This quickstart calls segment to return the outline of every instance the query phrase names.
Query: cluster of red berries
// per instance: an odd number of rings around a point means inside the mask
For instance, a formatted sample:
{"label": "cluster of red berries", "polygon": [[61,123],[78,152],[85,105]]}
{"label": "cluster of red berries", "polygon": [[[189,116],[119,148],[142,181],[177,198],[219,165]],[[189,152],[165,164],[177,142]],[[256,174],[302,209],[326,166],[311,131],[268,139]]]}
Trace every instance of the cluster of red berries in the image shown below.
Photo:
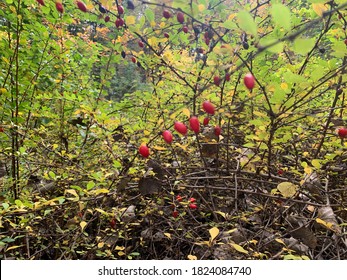
{"label": "cluster of red berries", "polygon": [[[200,133],[200,124],[199,120],[197,116],[192,116],[189,120],[189,126],[192,131],[196,134]],[[215,106],[209,101],[207,100],[202,103],[202,109],[209,115],[215,115]],[[174,128],[176,131],[184,136],[187,134],[188,130],[187,126],[183,122],[175,121]],[[252,74],[249,73],[244,76],[244,83],[246,87],[251,91],[255,85],[255,80]],[[162,134],[163,139],[166,143],[171,144],[173,140],[173,136],[170,130],[165,130]],[[150,150],[146,144],[142,144],[139,148],[139,152],[143,157],[148,158],[150,154]],[[218,138],[221,134],[222,130],[220,126],[216,125],[214,128],[214,133]],[[210,118],[206,116],[203,121],[203,125],[206,126],[209,124]],[[218,76],[218,84],[221,83]],[[164,17],[167,17],[164,15],[163,13]],[[216,83],[216,76],[215,81]]]}
{"label": "cluster of red berries", "polygon": [[[197,134],[200,132],[200,124],[199,120],[196,116],[192,116],[189,120],[189,126],[192,131]],[[174,129],[179,133],[185,136],[188,132],[188,128],[183,122],[175,121],[174,125]],[[215,113],[215,106],[209,101],[204,101],[202,105],[202,107],[205,112],[210,115],[214,115]],[[166,143],[171,144],[173,140],[173,135],[170,130],[165,130],[162,134],[163,139]],[[142,156],[146,158],[149,157],[150,153],[148,146],[146,144],[142,144],[139,148],[139,152]],[[221,129],[218,125],[214,127],[214,132],[217,137],[221,134]],[[203,123],[206,127],[208,125],[209,121],[209,117],[205,117]]]}
{"label": "cluster of red berries", "polygon": [[[196,203],[196,199],[193,197],[192,197],[188,199],[188,207],[192,210],[194,210],[198,208],[197,204]],[[173,212],[172,211],[172,215],[175,219],[176,218],[179,216],[179,213],[177,209],[175,208]],[[180,203],[183,201],[183,197],[181,195],[177,195],[176,197],[176,201]]]}
{"label": "cluster of red berries", "polygon": [[[81,12],[86,12],[88,11],[86,6],[84,2],[80,1],[76,1],[76,4],[79,10],[83,11]],[[62,3],[57,1],[58,2],[55,2],[56,9],[59,13],[63,13],[64,11],[64,7]],[[41,5],[45,6],[44,0],[37,0],[37,2]]]}

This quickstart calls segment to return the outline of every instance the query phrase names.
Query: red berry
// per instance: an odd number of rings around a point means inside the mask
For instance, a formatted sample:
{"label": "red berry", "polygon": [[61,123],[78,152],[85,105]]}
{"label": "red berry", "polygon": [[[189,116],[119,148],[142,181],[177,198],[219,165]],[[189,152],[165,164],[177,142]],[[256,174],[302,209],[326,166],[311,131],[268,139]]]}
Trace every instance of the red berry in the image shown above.
{"label": "red berry", "polygon": [[150,153],[149,148],[148,149],[147,145],[143,144],[139,147],[139,152],[143,157],[148,158]]}
{"label": "red berry", "polygon": [[184,21],[184,14],[182,12],[178,12],[177,15],[177,21],[182,24]]}
{"label": "red berry", "polygon": [[163,10],[163,17],[167,19],[169,19],[171,16],[170,12],[167,10]]}
{"label": "red berry", "polygon": [[82,2],[81,1],[77,1],[77,5],[79,9],[83,12],[87,12],[87,8],[86,5]]}
{"label": "red berry", "polygon": [[172,213],[172,217],[177,218],[179,216],[179,212],[176,210],[175,209]]}
{"label": "red berry", "polygon": [[187,133],[187,129],[186,125],[181,122],[176,121],[174,124],[174,129],[179,133],[183,135],[186,135]]}
{"label": "red berry", "polygon": [[221,127],[219,126],[215,126],[214,130],[214,134],[217,136],[221,135]]}
{"label": "red berry", "polygon": [[226,81],[230,81],[231,74],[230,73],[226,73],[225,78]]}
{"label": "red berry", "polygon": [[117,18],[117,20],[115,22],[116,27],[118,28],[124,25],[124,20],[121,18]]}
{"label": "red berry", "polygon": [[219,76],[215,76],[214,79],[214,83],[217,87],[218,85],[219,87],[221,80]]}
{"label": "red berry", "polygon": [[184,26],[182,29],[182,30],[184,33],[188,33],[188,31],[189,31],[187,26]]}
{"label": "red berry", "polygon": [[215,111],[215,108],[213,104],[209,101],[204,101],[202,105],[204,111],[209,114],[214,115]]}
{"label": "red berry", "polygon": [[44,6],[45,6],[45,4],[43,0],[37,0],[38,3]]}
{"label": "red berry", "polygon": [[2,127],[0,127],[0,133],[3,133],[4,132],[4,128]]}
{"label": "red berry", "polygon": [[203,54],[204,53],[204,49],[202,48],[198,48],[197,52],[198,50],[198,53]]}
{"label": "red berry", "polygon": [[192,196],[189,200],[190,203],[192,203],[196,202],[196,199],[193,197]]}
{"label": "red berry", "polygon": [[344,42],[347,46],[347,39],[345,39]]}
{"label": "red berry", "polygon": [[124,10],[123,6],[119,5],[117,8],[118,12],[120,15],[123,14],[124,14]]}
{"label": "red berry", "polygon": [[210,39],[209,38],[205,38],[205,42],[207,46],[208,45],[210,44]]}
{"label": "red berry", "polygon": [[110,222],[110,226],[113,228],[115,228],[116,224],[116,220],[113,218]]}
{"label": "red berry", "polygon": [[179,195],[177,195],[176,198],[177,201],[180,202],[181,202],[183,198]]}
{"label": "red berry", "polygon": [[254,88],[255,84],[255,80],[252,74],[250,73],[249,73],[245,75],[244,79],[244,83],[246,87],[250,90],[252,90]]}
{"label": "red berry", "polygon": [[191,117],[189,121],[190,125],[190,129],[196,133],[199,133],[200,129],[200,123],[197,117],[196,116],[192,116],[194,117]]}
{"label": "red berry", "polygon": [[196,209],[197,209],[197,205],[193,203],[191,203],[190,205],[189,203],[189,208],[193,210]]}
{"label": "red berry", "polygon": [[168,130],[167,130],[163,132],[162,135],[165,142],[169,144],[173,141],[173,137],[172,133]]}
{"label": "red berry", "polygon": [[278,175],[281,175],[279,176],[283,175],[284,171],[281,169],[280,169],[277,171]]}
{"label": "red berry", "polygon": [[110,17],[107,15],[104,20],[105,22],[109,22],[110,21]]}
{"label": "red berry", "polygon": [[165,38],[169,38],[171,36],[169,34],[165,32],[164,35]]}
{"label": "red berry", "polygon": [[133,63],[136,63],[137,61],[135,57],[132,57],[131,59]]}
{"label": "red berry", "polygon": [[138,44],[140,48],[143,48],[144,47],[144,43],[142,41],[138,41]]}
{"label": "red berry", "polygon": [[210,119],[207,117],[205,117],[203,121],[203,125],[206,126],[209,124]]}
{"label": "red berry", "polygon": [[55,5],[58,12],[63,13],[64,12],[64,8],[62,4],[63,3],[57,2],[56,1]]}
{"label": "red berry", "polygon": [[347,128],[343,127],[342,127],[338,129],[338,136],[341,138],[346,138],[347,136]]}

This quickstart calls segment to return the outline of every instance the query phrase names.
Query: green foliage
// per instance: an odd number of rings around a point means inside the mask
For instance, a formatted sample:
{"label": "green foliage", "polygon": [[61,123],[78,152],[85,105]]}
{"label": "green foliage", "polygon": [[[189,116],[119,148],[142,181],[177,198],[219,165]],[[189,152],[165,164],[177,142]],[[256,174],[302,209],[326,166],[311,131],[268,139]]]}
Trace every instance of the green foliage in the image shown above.
{"label": "green foliage", "polygon": [[[64,13],[57,12],[54,1],[45,1],[45,7],[32,0],[8,0],[0,4],[0,103],[0,168],[1,182],[0,253],[2,258],[13,257],[20,259],[62,259],[207,258],[211,259],[236,258],[260,259],[265,258],[302,259],[323,257],[319,250],[334,239],[317,240],[316,236],[326,231],[341,237],[341,228],[334,217],[345,223],[346,142],[337,136],[336,129],[346,124],[345,110],[346,62],[346,5],[344,1],[273,1],[166,1],[162,3],[137,1],[135,11],[125,9],[125,25],[117,28],[114,23],[119,16],[113,1],[86,1],[88,13],[78,10],[73,1],[64,1]],[[197,116],[201,123],[207,115],[200,104],[209,99],[216,107],[216,112],[200,133],[189,132],[185,137],[175,132],[172,145],[166,144],[161,136],[161,131],[172,130],[175,121],[187,122],[192,115]],[[320,226],[311,222],[313,217],[329,200],[333,214],[319,216]],[[256,85],[250,92],[243,84],[243,76],[249,72],[255,77]],[[150,157],[147,161],[138,155],[138,147],[145,142],[150,149]],[[324,253],[324,258],[346,258],[345,252],[338,255],[332,250]],[[100,2],[108,11],[109,23],[98,9]],[[177,11],[184,12],[185,24],[177,23]],[[173,15],[169,20],[162,17],[164,7]],[[215,125],[223,129],[219,138],[214,133]],[[326,178],[326,190],[316,178]],[[217,75],[222,80],[218,86],[213,81]],[[189,28],[188,34],[181,31],[184,24]],[[138,41],[145,43],[143,48],[138,45]]]}

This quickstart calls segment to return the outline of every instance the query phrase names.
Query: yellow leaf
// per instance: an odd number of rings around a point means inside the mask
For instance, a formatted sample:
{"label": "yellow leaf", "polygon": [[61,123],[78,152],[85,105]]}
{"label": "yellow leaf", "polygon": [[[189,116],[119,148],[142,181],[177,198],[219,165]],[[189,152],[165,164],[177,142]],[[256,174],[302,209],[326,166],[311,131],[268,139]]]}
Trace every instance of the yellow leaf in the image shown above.
{"label": "yellow leaf", "polygon": [[186,257],[190,260],[197,260],[197,257],[193,255],[189,255]]}
{"label": "yellow leaf", "polygon": [[170,239],[171,239],[171,234],[169,233],[164,233],[164,235]]}
{"label": "yellow leaf", "polygon": [[100,249],[101,248],[104,246],[104,242],[99,242],[101,243],[98,243],[97,247]]}
{"label": "yellow leaf", "polygon": [[211,237],[211,241],[212,241],[217,237],[219,233],[219,229],[216,227],[214,227],[210,229],[209,232]]}
{"label": "yellow leaf", "polygon": [[125,19],[125,21],[126,25],[130,25],[135,24],[136,20],[135,21],[135,16],[127,16]]}
{"label": "yellow leaf", "polygon": [[117,246],[116,245],[115,250],[123,250],[126,248],[123,246]]}
{"label": "yellow leaf", "polygon": [[160,151],[168,150],[167,149],[167,148],[159,146],[153,146],[153,149]]}
{"label": "yellow leaf", "polygon": [[201,12],[205,10],[205,5],[201,4],[198,5],[198,10]]}
{"label": "yellow leaf", "polygon": [[119,251],[118,254],[120,256],[124,256],[125,254],[123,251]]}
{"label": "yellow leaf", "polygon": [[316,169],[320,169],[321,167],[320,161],[317,159],[313,159],[311,162],[312,166],[316,168]]}
{"label": "yellow leaf", "polygon": [[229,243],[230,245],[234,247],[234,249],[241,253],[248,254],[248,251],[243,248],[243,247],[237,244]]}
{"label": "yellow leaf", "polygon": [[175,145],[179,147],[185,151],[187,150],[188,145],[183,145],[179,143],[175,143]]}
{"label": "yellow leaf", "polygon": [[184,108],[183,110],[182,108],[182,112],[185,116],[190,117],[190,112],[188,108]]}
{"label": "yellow leaf", "polygon": [[103,210],[99,208],[95,208],[96,211],[102,214],[107,215],[109,214]]}
{"label": "yellow leaf", "polygon": [[276,238],[275,241],[285,246],[286,246],[286,245],[282,239]]}
{"label": "yellow leaf", "polygon": [[318,16],[322,16],[324,12],[325,12],[329,9],[324,5],[326,4],[320,3],[313,3],[312,6],[313,10],[315,11]]}
{"label": "yellow leaf", "polygon": [[332,224],[332,223],[327,222],[319,218],[316,218],[316,222],[320,224],[329,229],[331,228]]}
{"label": "yellow leaf", "polygon": [[226,213],[219,211],[213,211],[217,214],[220,214],[225,220],[227,216],[227,214]]}
{"label": "yellow leaf", "polygon": [[228,243],[233,247],[234,247],[235,250],[239,252],[244,254],[248,254],[248,251],[242,248],[243,247],[239,245],[234,243]]}
{"label": "yellow leaf", "polygon": [[194,244],[202,246],[203,245],[205,245],[210,246],[210,242],[206,241],[201,241],[203,242],[195,242]]}
{"label": "yellow leaf", "polygon": [[67,189],[69,190],[65,190],[65,196],[67,192],[68,193],[74,196],[76,198],[66,198],[72,201],[78,201],[79,199],[79,197],[77,193],[74,189]]}
{"label": "yellow leaf", "polygon": [[14,246],[8,247],[5,252],[15,249],[21,247],[25,246],[23,245],[16,245]]}
{"label": "yellow leaf", "polygon": [[288,198],[294,196],[296,193],[298,188],[297,187],[297,186],[290,182],[281,182],[277,187],[277,188],[280,192],[282,196]]}
{"label": "yellow leaf", "polygon": [[283,90],[288,89],[288,84],[286,83],[281,83],[281,87]]}
{"label": "yellow leaf", "polygon": [[82,230],[82,232],[87,224],[85,221],[81,221],[83,222],[80,222],[80,225]]}
{"label": "yellow leaf", "polygon": [[329,222],[327,222],[319,218],[316,218],[316,222],[318,223],[327,229],[331,230],[335,232],[339,232],[338,225],[334,225],[333,223]]}
{"label": "yellow leaf", "polygon": [[95,189],[95,193],[94,191],[95,195],[98,195],[102,193],[109,193],[109,190],[105,189],[97,189],[96,191]]}
{"label": "yellow leaf", "polygon": [[312,172],[312,168],[308,166],[304,168],[305,173],[307,174],[311,174]]}
{"label": "yellow leaf", "polygon": [[236,16],[236,14],[230,14],[228,18],[228,20],[233,20]]}
{"label": "yellow leaf", "polygon": [[72,189],[65,190],[65,193],[69,193],[72,194],[72,195],[77,197],[78,196],[77,192],[73,189]]}

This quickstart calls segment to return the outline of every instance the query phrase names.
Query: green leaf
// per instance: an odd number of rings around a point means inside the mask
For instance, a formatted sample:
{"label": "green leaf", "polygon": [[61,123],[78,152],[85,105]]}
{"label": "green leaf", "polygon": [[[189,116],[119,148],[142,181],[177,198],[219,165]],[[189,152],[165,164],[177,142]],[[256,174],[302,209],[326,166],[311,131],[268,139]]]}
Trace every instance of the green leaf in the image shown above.
{"label": "green leaf", "polygon": [[329,1],[324,0],[308,0],[308,2],[313,3],[325,3]]}
{"label": "green leaf", "polygon": [[[263,38],[259,41],[260,46],[265,47],[267,51],[275,53],[279,53],[283,51],[284,44],[282,42],[278,42],[278,40],[277,39]],[[271,47],[267,47],[270,46],[271,44]]]}
{"label": "green leaf", "polygon": [[149,22],[151,22],[155,20],[155,15],[153,11],[154,10],[148,9],[146,9],[145,12],[146,17]]}
{"label": "green leaf", "polygon": [[312,166],[316,168],[316,169],[320,169],[321,167],[320,160],[318,159],[313,159],[311,162]]}
{"label": "green leaf", "polygon": [[235,20],[226,20],[225,22],[221,24],[221,26],[227,29],[235,29],[237,27],[234,21]]}
{"label": "green leaf", "polygon": [[22,207],[23,205],[22,201],[21,201],[17,199],[16,198],[15,203],[18,207]]}
{"label": "green leaf", "polygon": [[312,49],[315,44],[316,41],[315,38],[303,39],[305,38],[297,38],[294,42],[294,50],[299,54],[305,55]]}
{"label": "green leaf", "polygon": [[304,77],[294,73],[289,70],[287,70],[283,75],[283,79],[288,83],[298,83],[298,84],[306,81],[306,79]]}
{"label": "green leaf", "polygon": [[88,182],[86,188],[87,186],[87,190],[90,190],[95,187],[95,185],[94,181],[90,181]]}
{"label": "green leaf", "polygon": [[2,208],[3,206],[4,210],[7,210],[9,208],[9,204],[7,203],[2,203]]}
{"label": "green leaf", "polygon": [[50,178],[55,179],[56,177],[55,173],[53,171],[49,171],[49,173],[48,173]]}
{"label": "green leaf", "polygon": [[289,8],[285,6],[282,4],[273,4],[271,10],[272,18],[276,25],[277,26],[283,27],[284,29],[288,31],[291,30],[291,14]]}
{"label": "green leaf", "polygon": [[249,12],[245,11],[240,11],[237,16],[239,27],[246,32],[251,34],[255,36],[257,36],[257,25],[254,20],[252,16]]}

